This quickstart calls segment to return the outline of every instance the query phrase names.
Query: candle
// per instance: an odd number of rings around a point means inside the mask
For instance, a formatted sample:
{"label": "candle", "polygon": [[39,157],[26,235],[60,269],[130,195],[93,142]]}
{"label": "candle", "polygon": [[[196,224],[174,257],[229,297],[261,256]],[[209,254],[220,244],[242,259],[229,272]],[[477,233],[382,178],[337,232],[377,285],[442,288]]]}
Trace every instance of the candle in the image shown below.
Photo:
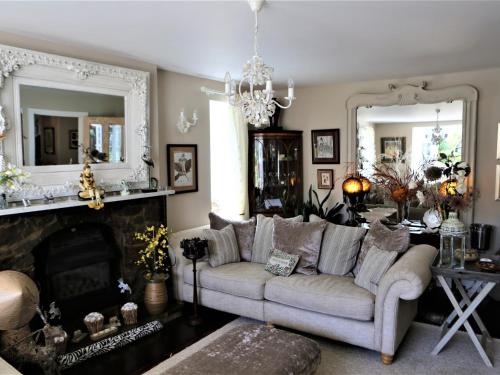
{"label": "candle", "polygon": [[288,81],[288,99],[291,100],[294,98],[294,82],[292,78],[289,78]]}

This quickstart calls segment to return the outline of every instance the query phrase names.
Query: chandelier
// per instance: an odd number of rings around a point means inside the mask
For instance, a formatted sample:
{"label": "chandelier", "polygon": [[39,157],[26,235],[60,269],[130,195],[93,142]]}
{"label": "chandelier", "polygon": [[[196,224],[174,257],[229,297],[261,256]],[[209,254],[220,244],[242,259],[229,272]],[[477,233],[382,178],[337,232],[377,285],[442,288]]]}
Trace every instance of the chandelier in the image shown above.
{"label": "chandelier", "polygon": [[[224,79],[225,85],[224,93],[202,87],[201,90],[209,95],[214,94],[223,95],[227,97],[231,105],[240,107],[246,120],[251,124],[257,127],[269,124],[269,119],[274,113],[277,106],[283,109],[290,108],[294,99],[294,83],[291,77],[288,81],[288,96],[284,98],[287,105],[283,105],[274,99],[274,94],[272,76],[274,69],[265,64],[258,52],[258,13],[262,7],[264,0],[248,0],[254,15],[255,22],[254,27],[254,56],[243,66],[243,75],[238,85],[235,80],[231,79],[231,74],[227,72]],[[244,86],[249,89],[245,91]]]}
{"label": "chandelier", "polygon": [[439,145],[443,140],[442,130],[439,124],[439,118],[440,108],[436,109],[436,124],[432,131],[431,139],[431,143],[434,145]]}

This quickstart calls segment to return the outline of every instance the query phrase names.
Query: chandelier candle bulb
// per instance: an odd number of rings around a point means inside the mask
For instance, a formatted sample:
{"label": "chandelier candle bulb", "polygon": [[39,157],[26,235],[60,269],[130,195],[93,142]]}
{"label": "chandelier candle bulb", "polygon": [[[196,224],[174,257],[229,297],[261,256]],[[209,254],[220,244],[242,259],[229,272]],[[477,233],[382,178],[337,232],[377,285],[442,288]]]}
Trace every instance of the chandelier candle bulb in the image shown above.
{"label": "chandelier candle bulb", "polygon": [[292,78],[289,78],[288,81],[288,99],[292,100],[294,97],[294,82]]}

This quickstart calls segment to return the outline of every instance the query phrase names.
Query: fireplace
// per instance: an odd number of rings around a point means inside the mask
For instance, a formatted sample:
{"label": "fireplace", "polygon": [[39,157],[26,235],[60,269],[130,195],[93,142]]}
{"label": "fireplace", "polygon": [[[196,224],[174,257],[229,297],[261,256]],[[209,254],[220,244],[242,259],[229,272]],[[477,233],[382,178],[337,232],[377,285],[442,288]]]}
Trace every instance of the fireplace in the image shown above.
{"label": "fireplace", "polygon": [[36,247],[33,252],[35,260],[35,278],[39,283],[42,306],[48,306],[53,300],[66,318],[80,316],[90,305],[95,310],[99,310],[116,305],[120,302],[117,286],[117,280],[122,277],[120,267],[120,252],[113,235],[111,228],[103,224],[95,223],[85,223],[63,229],[49,236]]}

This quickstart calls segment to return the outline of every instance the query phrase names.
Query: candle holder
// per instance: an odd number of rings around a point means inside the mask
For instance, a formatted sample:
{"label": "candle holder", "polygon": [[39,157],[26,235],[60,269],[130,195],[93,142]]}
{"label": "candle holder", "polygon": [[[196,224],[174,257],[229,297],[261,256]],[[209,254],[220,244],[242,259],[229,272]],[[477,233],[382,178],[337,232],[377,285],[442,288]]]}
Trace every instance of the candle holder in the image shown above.
{"label": "candle holder", "polygon": [[183,248],[183,256],[188,259],[192,260],[193,264],[193,314],[189,318],[188,323],[192,326],[196,326],[201,324],[203,320],[198,313],[198,306],[197,283],[197,275],[196,264],[198,260],[204,257],[208,250],[208,241],[197,238],[190,239],[185,239],[181,241],[181,248]]}

